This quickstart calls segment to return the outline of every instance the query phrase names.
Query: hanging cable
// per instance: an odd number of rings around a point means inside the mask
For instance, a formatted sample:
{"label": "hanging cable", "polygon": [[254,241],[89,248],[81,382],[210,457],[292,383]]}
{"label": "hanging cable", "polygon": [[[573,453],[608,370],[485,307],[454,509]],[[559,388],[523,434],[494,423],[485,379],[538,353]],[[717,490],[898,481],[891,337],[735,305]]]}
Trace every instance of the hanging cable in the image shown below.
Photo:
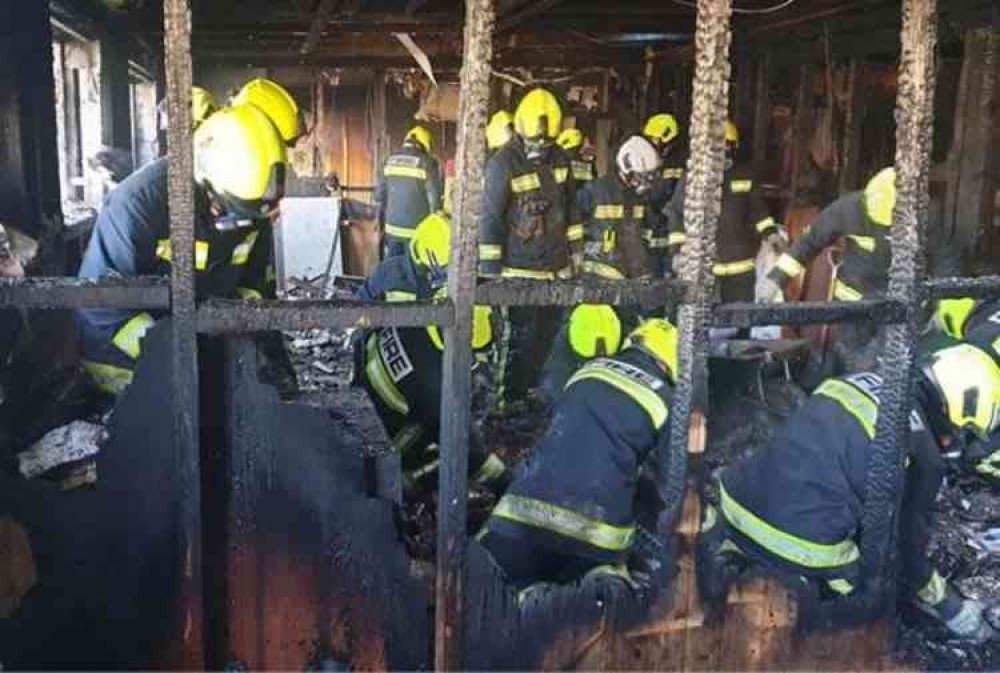
{"label": "hanging cable", "polygon": [[[746,14],[750,15],[757,14],[769,14],[786,8],[793,4],[797,0],[785,0],[785,1],[771,7],[755,9],[746,9],[734,7],[732,11],[737,14]],[[689,0],[671,0],[676,4],[697,9],[697,3]]]}

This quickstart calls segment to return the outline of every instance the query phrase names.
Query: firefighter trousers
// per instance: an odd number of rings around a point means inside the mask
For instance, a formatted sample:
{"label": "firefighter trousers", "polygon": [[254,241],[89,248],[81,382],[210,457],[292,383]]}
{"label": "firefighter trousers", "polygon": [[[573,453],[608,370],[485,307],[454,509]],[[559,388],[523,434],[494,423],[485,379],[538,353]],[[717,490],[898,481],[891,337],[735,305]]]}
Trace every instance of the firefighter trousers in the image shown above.
{"label": "firefighter trousers", "polygon": [[539,384],[545,364],[562,324],[563,311],[555,307],[505,307],[500,310],[502,327],[494,349],[494,372],[496,383],[496,404],[499,411],[511,403],[525,398],[528,391]]}

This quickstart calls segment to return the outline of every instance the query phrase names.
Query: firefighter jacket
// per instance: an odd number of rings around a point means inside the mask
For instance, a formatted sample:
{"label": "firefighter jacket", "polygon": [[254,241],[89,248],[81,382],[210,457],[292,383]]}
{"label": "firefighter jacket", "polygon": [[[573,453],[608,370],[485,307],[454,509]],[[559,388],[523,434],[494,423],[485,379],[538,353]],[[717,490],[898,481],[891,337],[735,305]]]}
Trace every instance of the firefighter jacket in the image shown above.
{"label": "firefighter jacket", "polygon": [[583,237],[583,226],[578,216],[576,201],[576,188],[568,157],[560,147],[551,147],[545,161],[535,162],[528,159],[520,138],[513,138],[487,162],[484,206],[480,224],[479,275],[547,279],[572,276],[571,262],[579,264]]}
{"label": "firefighter jacket", "polygon": [[511,525],[539,534],[565,553],[574,553],[602,563],[615,563],[624,559],[636,538],[635,500],[640,469],[651,469],[655,481],[666,474],[659,469],[660,442],[665,435],[672,389],[658,365],[642,351],[628,349],[613,357],[593,359],[570,378],[548,430],[531,454],[517,467],[512,484],[495,508],[486,529],[501,532]]}
{"label": "firefighter jacket", "polygon": [[886,287],[888,271],[891,259],[890,240],[891,226],[883,226],[872,221],[865,212],[863,191],[858,191],[843,196],[823,210],[809,228],[808,232],[796,240],[787,252],[781,256],[771,273],[771,278],[782,285],[790,278],[801,274],[812,260],[825,248],[843,238],[846,246],[833,289],[834,298],[844,301],[858,300],[874,292],[883,292]]}
{"label": "firefighter jacket", "polygon": [[580,147],[568,152],[572,173],[578,188],[598,178],[595,162],[593,158],[582,154]]}
{"label": "firefighter jacket", "polygon": [[[82,278],[129,278],[141,276],[165,276],[169,274],[172,255],[167,200],[167,159],[158,159],[133,174],[109,194],[99,215],[79,272]],[[269,223],[233,222],[220,230],[210,211],[206,193],[195,187],[195,245],[196,293],[199,298],[213,297],[257,299],[274,295],[274,280],[272,234]],[[112,393],[120,392],[131,380],[131,369],[140,353],[140,341],[159,315],[155,312],[120,309],[83,309],[78,312],[84,358],[89,372],[101,388]]]}
{"label": "firefighter jacket", "polygon": [[434,292],[429,283],[426,275],[419,270],[409,254],[389,258],[380,263],[358,290],[357,295],[359,299],[366,301],[387,301],[391,302],[423,300],[431,298]]}
{"label": "firefighter jacket", "polygon": [[664,254],[669,248],[669,222],[665,210],[669,204],[684,173],[682,164],[678,161],[665,164],[658,179],[654,183],[647,210],[647,221],[644,228],[643,237],[650,254]]}
{"label": "firefighter jacket", "polygon": [[[719,277],[741,275],[754,272],[756,258],[762,239],[778,230],[762,197],[760,185],[748,167],[738,165],[725,172],[723,179],[722,208],[716,235],[716,260],[712,272]],[[666,211],[669,227],[669,246],[682,245],[686,239],[684,223],[684,195],[686,179],[682,177],[678,183]]]}
{"label": "firefighter jacket", "polygon": [[443,196],[443,180],[438,160],[414,144],[408,143],[388,157],[377,179],[374,199],[382,208],[386,235],[397,240],[408,241],[419,223],[429,214],[441,209]]}
{"label": "firefighter jacket", "polygon": [[[864,512],[868,466],[878,416],[881,379],[875,374],[865,373],[824,381],[795,415],[777,431],[766,449],[725,469],[721,478],[721,512],[739,548],[799,574],[830,579],[856,577],[860,555],[856,541]],[[911,417],[904,502],[900,515],[902,554],[905,563],[918,569],[910,575],[920,587],[932,573],[925,559],[933,506],[944,472],[943,460],[926,411],[931,405],[920,402],[920,396]]]}
{"label": "firefighter jacket", "polygon": [[582,270],[584,274],[612,279],[637,278],[649,275],[651,271],[650,261],[643,242],[643,234],[646,220],[647,200],[626,187],[616,175],[606,175],[579,189],[577,197],[579,213],[584,223],[584,259]]}

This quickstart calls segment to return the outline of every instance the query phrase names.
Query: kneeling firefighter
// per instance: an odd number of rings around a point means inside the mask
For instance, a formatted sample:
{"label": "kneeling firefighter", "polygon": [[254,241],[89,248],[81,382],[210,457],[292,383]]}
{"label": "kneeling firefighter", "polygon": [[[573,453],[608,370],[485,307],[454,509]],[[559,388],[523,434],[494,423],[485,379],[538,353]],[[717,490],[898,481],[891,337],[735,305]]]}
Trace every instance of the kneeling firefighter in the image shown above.
{"label": "kneeling firefighter", "polygon": [[[805,580],[822,596],[848,595],[866,580],[856,539],[864,510],[868,464],[877,422],[882,382],[876,374],[864,373],[826,380],[762,451],[721,471],[718,508],[706,506],[698,552],[698,566],[702,595],[711,601],[724,599],[728,582],[749,566],[758,565]],[[953,437],[970,436],[981,441],[995,432],[1000,421],[1000,368],[985,351],[950,340],[922,356],[907,445],[904,492],[898,515],[902,595],[946,627],[954,636],[983,642],[996,634],[983,616],[984,604],[961,597],[933,568],[927,555],[935,501],[945,473],[940,446]]]}
{"label": "kneeling firefighter", "polygon": [[[571,377],[549,428],[531,454],[517,467],[512,483],[478,536],[504,573],[509,583],[519,588],[538,582],[570,582],[588,574],[607,573],[629,579],[624,564],[639,538],[637,489],[641,471],[650,475],[655,486],[667,475],[660,467],[670,401],[677,369],[677,331],[667,320],[657,319],[645,323],[629,336],[621,353],[611,357],[593,359]],[[661,487],[655,487],[659,501],[663,500]]]}
{"label": "kneeling firefighter", "polygon": [[[433,492],[437,485],[438,447],[440,423],[442,364],[445,345],[441,331],[435,326],[406,328],[386,327],[365,332],[355,342],[355,376],[371,399],[392,443],[392,450],[401,456],[404,474],[404,492],[408,500]],[[445,279],[450,250],[450,225],[441,215],[431,215],[418,226],[410,242],[409,257],[418,273]],[[502,460],[486,449],[477,428],[473,426],[470,433],[469,466],[470,481],[477,486],[502,491],[509,479],[508,471]],[[472,343],[474,351],[483,352],[492,344],[492,313],[489,307],[475,307]],[[407,292],[412,296],[395,295],[396,300],[425,298],[417,284],[409,285],[407,290],[401,290],[406,285],[397,278],[395,283],[383,282],[384,296],[393,297],[390,293]],[[433,296],[446,297],[446,288],[440,287]],[[377,292],[372,284],[366,284],[365,294]],[[376,276],[389,280],[389,271],[377,272]],[[396,265],[397,256],[383,263]]]}

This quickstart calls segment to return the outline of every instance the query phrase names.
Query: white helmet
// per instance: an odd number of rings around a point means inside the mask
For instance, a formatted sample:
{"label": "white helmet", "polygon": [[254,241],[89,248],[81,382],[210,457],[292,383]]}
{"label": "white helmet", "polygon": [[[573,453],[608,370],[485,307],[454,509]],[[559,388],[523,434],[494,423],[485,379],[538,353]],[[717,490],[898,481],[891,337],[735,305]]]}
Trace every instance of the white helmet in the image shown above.
{"label": "white helmet", "polygon": [[638,193],[642,194],[650,189],[662,162],[659,153],[650,141],[641,135],[631,135],[621,146],[617,154],[616,161],[617,167],[623,181]]}

